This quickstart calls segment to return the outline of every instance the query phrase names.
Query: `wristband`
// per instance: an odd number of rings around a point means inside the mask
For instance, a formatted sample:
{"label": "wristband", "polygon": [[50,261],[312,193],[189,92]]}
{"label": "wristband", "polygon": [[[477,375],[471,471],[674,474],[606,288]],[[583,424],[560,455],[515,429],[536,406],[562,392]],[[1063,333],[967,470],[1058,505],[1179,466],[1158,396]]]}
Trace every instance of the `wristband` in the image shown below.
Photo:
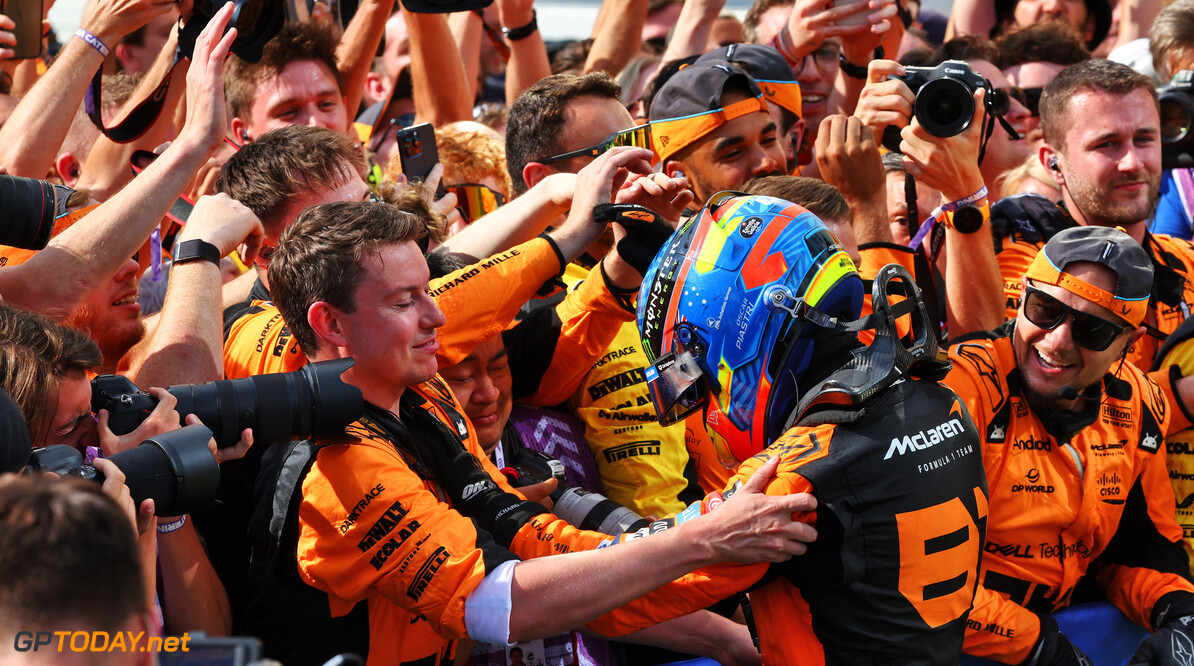
{"label": "wristband", "polygon": [[187,521],[187,515],[185,514],[172,521],[164,524],[159,523],[156,528],[159,534],[167,534],[175,531],[183,527]]}
{"label": "wristband", "polygon": [[518,41],[528,37],[538,30],[537,21],[537,13],[532,9],[532,19],[526,24],[512,29],[503,26],[502,31],[507,40],[512,41]]}
{"label": "wristband", "polygon": [[562,275],[567,270],[568,261],[556,242],[546,231],[538,235],[537,238],[541,238],[548,242],[559,262],[560,268],[558,275]]}
{"label": "wristband", "polygon": [[103,43],[98,37],[81,27],[73,34],[92,47],[101,54],[104,58],[108,57],[110,51],[108,46]]}
{"label": "wristband", "polygon": [[984,184],[978,191],[962,199],[951,202],[941,204],[940,208],[944,211],[952,211],[963,206],[975,203],[987,197],[989,192],[987,188]]}
{"label": "wristband", "polygon": [[804,58],[797,60],[793,55],[787,40],[786,34],[787,30],[785,26],[771,40],[770,45],[777,50],[794,70],[802,64]]}
{"label": "wristband", "polygon": [[201,260],[210,262],[218,266],[221,258],[219,250],[216,246],[199,239],[190,239],[179,243],[173,257],[173,265],[178,265],[187,262]]}

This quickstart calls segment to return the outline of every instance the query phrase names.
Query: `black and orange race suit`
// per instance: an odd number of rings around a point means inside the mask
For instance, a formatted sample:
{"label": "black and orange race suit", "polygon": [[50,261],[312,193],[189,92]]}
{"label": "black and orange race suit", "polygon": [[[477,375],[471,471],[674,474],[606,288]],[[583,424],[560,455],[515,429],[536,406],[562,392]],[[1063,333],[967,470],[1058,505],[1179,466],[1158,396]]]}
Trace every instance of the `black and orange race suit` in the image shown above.
{"label": "black and orange race suit", "polygon": [[1075,602],[1075,589],[1089,572],[1105,595],[1132,620],[1149,628],[1154,604],[1166,593],[1194,591],[1180,542],[1181,532],[1173,517],[1173,494],[1167,478],[1163,436],[1172,412],[1162,391],[1149,377],[1129,363],[1118,364],[1088,396],[1084,411],[1051,410],[1043,416],[1030,407],[1021,391],[1012,342],[1014,320],[995,330],[957,343],[949,349],[954,368],[944,381],[965,400],[983,439],[982,455],[990,491],[990,510],[980,586],[968,623],[966,653],[1009,663],[1023,662],[1040,635],[1039,613],[1049,613]]}
{"label": "black and orange race suit", "polygon": [[[978,444],[978,434],[961,401],[938,383],[907,379],[871,399],[861,412],[820,414],[828,423],[816,424],[817,414],[799,424],[759,455],[745,462],[727,487],[726,496],[772,455],[781,457],[777,473],[765,490],[772,496],[812,491],[819,501],[815,515],[803,518],[815,523],[819,535],[806,554],[759,577],[758,567],[720,565],[695,572],[710,578],[730,577],[754,587],[749,596],[765,665],[844,663],[890,664],[956,664],[960,658],[966,618],[975,592],[987,513],[987,494]],[[694,608],[682,596],[658,601],[660,615],[640,617],[637,624],[623,624],[628,614],[603,618],[589,626],[618,635]],[[664,596],[656,591],[648,599]]]}

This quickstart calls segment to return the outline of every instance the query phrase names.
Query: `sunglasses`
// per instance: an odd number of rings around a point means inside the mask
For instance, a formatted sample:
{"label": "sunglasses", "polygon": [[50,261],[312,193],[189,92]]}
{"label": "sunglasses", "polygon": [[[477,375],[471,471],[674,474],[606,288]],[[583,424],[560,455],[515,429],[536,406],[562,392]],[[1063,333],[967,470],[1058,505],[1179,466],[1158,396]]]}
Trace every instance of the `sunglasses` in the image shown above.
{"label": "sunglasses", "polygon": [[1068,314],[1072,318],[1071,333],[1073,340],[1077,345],[1093,351],[1103,351],[1120,335],[1126,331],[1126,327],[1115,324],[1100,317],[1074,309],[1052,296],[1036,288],[1028,286],[1025,291],[1023,302],[1024,317],[1034,325],[1045,330],[1051,330],[1059,326]]}
{"label": "sunglasses", "polygon": [[1027,105],[1027,100],[1024,91],[1017,87],[1005,87],[1003,88],[995,88],[991,94],[991,110],[996,114],[1002,116],[1010,112],[1011,106],[1011,101],[1014,99],[1022,105]]}
{"label": "sunglasses", "polygon": [[457,207],[466,223],[470,224],[480,218],[506,203],[505,196],[483,185],[470,183],[445,187],[446,192],[454,193],[457,198]]}
{"label": "sunglasses", "polygon": [[597,157],[615,147],[628,146],[651,149],[651,140],[650,125],[646,124],[613,134],[602,142],[592,147],[551,156],[537,161],[542,164],[548,164],[578,157]]}

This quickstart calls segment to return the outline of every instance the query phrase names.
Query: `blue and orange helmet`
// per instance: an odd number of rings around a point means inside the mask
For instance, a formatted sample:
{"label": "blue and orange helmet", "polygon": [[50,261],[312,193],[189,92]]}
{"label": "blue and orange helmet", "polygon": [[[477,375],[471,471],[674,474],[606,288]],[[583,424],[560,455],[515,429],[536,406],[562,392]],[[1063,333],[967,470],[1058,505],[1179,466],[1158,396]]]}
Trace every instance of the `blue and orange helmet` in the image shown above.
{"label": "blue and orange helmet", "polygon": [[763,449],[782,434],[800,396],[796,384],[815,362],[812,339],[816,326],[858,319],[863,304],[864,286],[854,265],[836,238],[817,217],[802,207],[778,198],[723,192],[712,197],[702,210],[681,226],[659,252],[644,277],[638,299],[637,319],[644,347],[653,363],[647,369],[648,385],[662,424],[672,424],[704,408],[705,424],[725,466],[734,466]]}

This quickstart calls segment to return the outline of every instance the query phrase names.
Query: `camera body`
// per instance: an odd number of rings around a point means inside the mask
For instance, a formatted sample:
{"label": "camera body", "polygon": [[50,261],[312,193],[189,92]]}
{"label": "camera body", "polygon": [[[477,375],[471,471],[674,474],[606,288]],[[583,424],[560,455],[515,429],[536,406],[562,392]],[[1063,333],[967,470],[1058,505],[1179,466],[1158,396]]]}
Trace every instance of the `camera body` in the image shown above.
{"label": "camera body", "polygon": [[[926,131],[937,137],[950,137],[961,133],[969,127],[975,111],[973,95],[980,87],[987,90],[987,101],[991,99],[991,87],[986,79],[972,70],[966,62],[958,60],[946,60],[936,67],[906,67],[906,74],[897,78],[905,82],[915,96],[913,108],[914,116]],[[894,152],[899,152],[899,130],[893,126],[884,130],[883,145]]]}
{"label": "camera body", "polygon": [[1194,167],[1194,134],[1191,125],[1194,120],[1194,70],[1182,70],[1175,74],[1169,84],[1157,89],[1160,107],[1162,151],[1162,167],[1166,169]]}
{"label": "camera body", "polygon": [[109,411],[109,428],[116,434],[123,435],[134,431],[155,407],[158,401],[151,395],[143,391],[127,378],[120,375],[101,375],[91,381],[92,391],[92,411],[97,412],[102,409]]}
{"label": "camera body", "polygon": [[513,458],[509,467],[503,470],[512,485],[517,488],[536,484],[555,478],[559,485],[551,495],[554,505],[552,512],[573,526],[612,535],[633,532],[649,526],[649,522],[629,509],[598,493],[593,493],[567,483],[564,464],[544,453],[530,449],[522,449]]}
{"label": "camera body", "polygon": [[[251,429],[257,446],[312,437],[328,438],[337,436],[363,413],[363,399],[359,388],[345,383],[340,375],[355,363],[351,357],[308,364],[292,372],[266,374],[233,380],[220,380],[204,384],[172,386],[167,389],[177,400],[176,410],[181,418],[194,413],[213,431],[218,447],[236,446],[244,429]],[[127,434],[136,429],[156,406],[157,400],[124,377],[116,375],[103,375],[92,380],[92,412],[109,411],[109,428],[117,435]]]}

